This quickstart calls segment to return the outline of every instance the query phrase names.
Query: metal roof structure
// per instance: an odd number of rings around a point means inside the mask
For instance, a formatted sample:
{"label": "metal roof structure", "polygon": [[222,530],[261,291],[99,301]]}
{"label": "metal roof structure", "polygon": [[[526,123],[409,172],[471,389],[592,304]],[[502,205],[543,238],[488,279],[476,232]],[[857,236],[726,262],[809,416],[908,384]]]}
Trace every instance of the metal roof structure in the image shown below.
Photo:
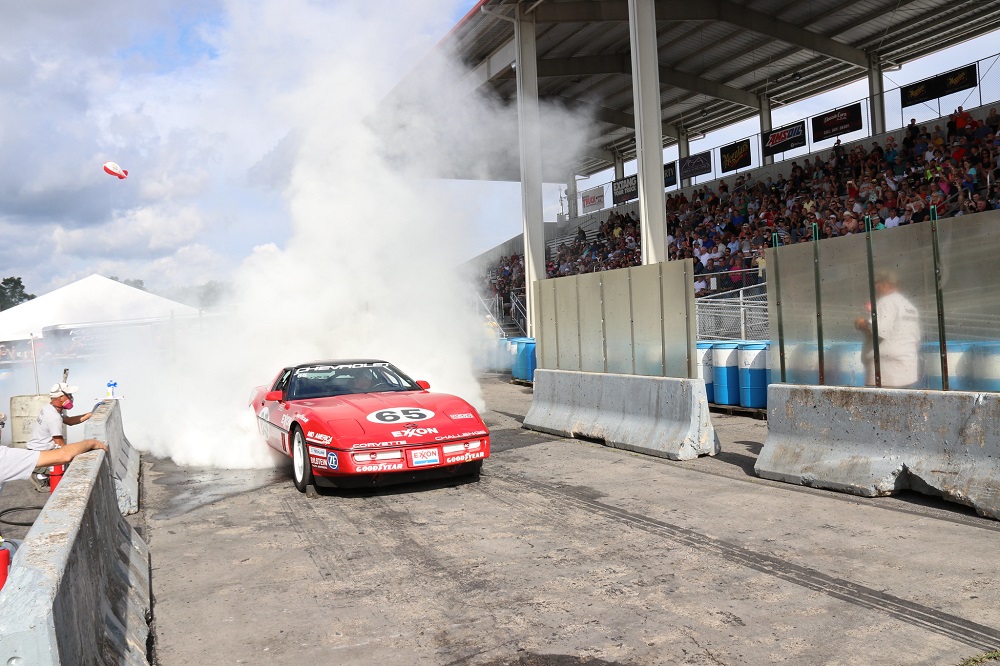
{"label": "metal roof structure", "polygon": [[[920,57],[1000,28],[1000,2],[993,0],[656,0],[655,7],[664,147],[675,143],[683,130],[690,138],[760,114],[762,104],[776,106],[791,103],[868,77],[871,68],[892,69]],[[568,162],[575,173],[586,176],[612,167],[616,155],[625,161],[636,159],[628,0],[542,0],[521,3],[522,10],[535,16],[539,99],[586,113],[596,122],[589,146]],[[514,26],[497,15],[511,14],[516,0],[481,0],[441,41],[435,50],[454,55],[471,71],[465,80],[470,88],[506,104],[516,99]],[[498,164],[494,173],[484,175],[499,180],[519,180],[516,164]],[[420,64],[401,81],[401,87],[421,77]]]}

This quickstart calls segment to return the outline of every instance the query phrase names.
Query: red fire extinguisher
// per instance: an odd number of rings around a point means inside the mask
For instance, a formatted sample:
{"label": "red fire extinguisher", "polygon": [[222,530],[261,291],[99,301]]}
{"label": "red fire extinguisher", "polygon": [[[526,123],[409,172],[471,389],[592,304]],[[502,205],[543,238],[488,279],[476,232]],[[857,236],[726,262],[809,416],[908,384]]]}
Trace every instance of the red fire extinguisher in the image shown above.
{"label": "red fire extinguisher", "polygon": [[51,466],[49,474],[50,494],[55,491],[56,488],[63,476],[65,470],[65,466],[61,464]]}
{"label": "red fire extinguisher", "polygon": [[0,539],[0,589],[2,589],[6,582],[10,563],[10,551],[2,547],[2,539]]}

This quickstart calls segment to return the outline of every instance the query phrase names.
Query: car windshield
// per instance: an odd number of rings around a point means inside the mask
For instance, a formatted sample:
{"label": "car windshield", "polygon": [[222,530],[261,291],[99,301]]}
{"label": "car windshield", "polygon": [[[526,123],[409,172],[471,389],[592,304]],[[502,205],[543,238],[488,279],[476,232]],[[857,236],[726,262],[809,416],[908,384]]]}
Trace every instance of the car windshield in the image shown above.
{"label": "car windshield", "polygon": [[294,370],[289,384],[288,395],[290,400],[325,397],[352,394],[401,391],[422,390],[415,382],[392,365],[381,362],[372,363],[320,364],[299,367]]}

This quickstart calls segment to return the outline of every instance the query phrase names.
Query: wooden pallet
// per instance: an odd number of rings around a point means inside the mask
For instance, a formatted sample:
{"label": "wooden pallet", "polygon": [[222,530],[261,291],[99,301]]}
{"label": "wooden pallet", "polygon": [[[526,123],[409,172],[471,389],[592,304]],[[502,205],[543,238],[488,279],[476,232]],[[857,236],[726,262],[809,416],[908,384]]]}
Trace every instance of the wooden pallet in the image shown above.
{"label": "wooden pallet", "polygon": [[756,419],[763,420],[767,420],[767,410],[763,408],[750,408],[737,405],[726,405],[709,403],[709,407],[711,412],[721,413],[736,416],[748,416]]}

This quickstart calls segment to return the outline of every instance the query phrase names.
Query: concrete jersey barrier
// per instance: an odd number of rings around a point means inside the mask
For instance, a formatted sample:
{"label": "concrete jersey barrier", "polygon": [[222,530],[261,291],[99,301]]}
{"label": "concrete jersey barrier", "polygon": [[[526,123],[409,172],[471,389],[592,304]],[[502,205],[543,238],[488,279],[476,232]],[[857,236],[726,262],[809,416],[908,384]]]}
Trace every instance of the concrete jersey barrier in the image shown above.
{"label": "concrete jersey barrier", "polygon": [[771,384],[768,395],[768,436],[756,463],[755,472],[763,478],[869,496],[887,495],[906,489],[939,496],[974,508],[979,514],[1000,519],[1000,394]]}
{"label": "concrete jersey barrier", "polygon": [[0,593],[0,664],[44,666],[87,664],[108,665],[147,665],[146,649],[150,603],[149,556],[147,546],[120,514],[105,452],[95,451],[76,457],[16,553],[6,585]]}
{"label": "concrete jersey barrier", "polygon": [[139,486],[140,452],[130,444],[123,431],[121,409],[118,400],[110,400],[96,409],[92,417],[85,422],[85,438],[97,439],[107,444],[109,448],[109,461],[119,508],[122,515],[129,515],[137,512],[139,508]]}
{"label": "concrete jersey barrier", "polygon": [[616,374],[537,369],[535,373],[533,402],[523,423],[526,428],[568,437],[581,436],[603,440],[607,445],[676,460],[687,460],[703,455],[715,455],[720,449],[718,438],[711,423],[704,380],[684,379]]}

